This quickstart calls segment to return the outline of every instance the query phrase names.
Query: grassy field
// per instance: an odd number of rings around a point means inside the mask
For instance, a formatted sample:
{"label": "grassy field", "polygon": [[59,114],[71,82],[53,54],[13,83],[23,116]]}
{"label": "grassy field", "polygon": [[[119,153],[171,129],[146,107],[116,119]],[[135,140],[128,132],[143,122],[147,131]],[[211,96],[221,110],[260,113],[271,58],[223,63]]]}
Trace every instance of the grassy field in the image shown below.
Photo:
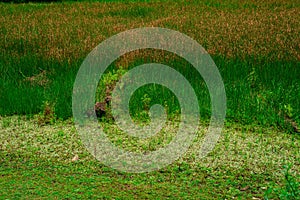
{"label": "grassy field", "polygon": [[[165,168],[155,172],[138,174],[130,173],[124,173],[114,170],[103,165],[92,157],[83,146],[75,129],[72,121],[57,122],[51,125],[39,126],[36,119],[29,120],[24,117],[1,117],[2,123],[0,129],[1,148],[0,183],[1,198],[6,199],[26,198],[30,199],[57,198],[65,198],[69,199],[78,198],[141,199],[162,199],[166,198],[177,199],[227,199],[231,198],[246,199],[256,198],[261,199],[268,197],[270,199],[297,199],[299,194],[299,163],[300,159],[299,148],[299,138],[295,135],[290,135],[272,128],[265,128],[249,126],[244,127],[233,125],[227,127],[214,151],[205,158],[198,161],[194,154],[197,149],[197,140],[183,158]],[[112,126],[107,132],[116,134],[116,127]],[[199,136],[203,136],[205,129],[199,131]],[[79,159],[73,162],[72,158],[77,155]]]}
{"label": "grassy field", "polygon": [[[250,124],[255,123],[273,125],[282,125],[282,117],[286,112],[299,123],[300,104],[299,67],[299,21],[297,13],[299,6],[293,1],[254,3],[227,1],[223,3],[205,1],[201,3],[192,2],[187,3],[84,3],[36,4],[23,4],[17,5],[1,4],[1,60],[1,93],[0,100],[1,104],[0,115],[23,114],[34,114],[40,112],[47,102],[52,105],[58,118],[66,119],[71,116],[71,101],[72,89],[76,74],[83,60],[91,50],[107,37],[128,29],[149,26],[156,26],[174,29],[186,34],[201,44],[211,55],[219,69],[224,81],[228,103],[227,120],[232,120]],[[182,71],[187,77],[196,88],[201,86],[201,77],[193,75],[190,67],[183,67],[186,63],[166,58],[165,54],[146,51],[129,53],[113,63],[112,67],[117,68],[121,66],[126,69],[148,61],[156,61],[168,64]],[[203,111],[202,116],[209,117],[210,100],[203,98],[198,101]],[[205,86],[201,89],[196,91],[205,91]]]}
{"label": "grassy field", "polygon": [[[139,198],[144,199],[151,198],[226,199],[230,198],[251,199],[295,199],[299,198],[300,165],[299,136],[294,129],[300,125],[300,29],[299,22],[300,2],[296,0],[239,1],[233,0],[203,1],[156,1],[151,3],[139,2],[66,2],[58,3],[0,4],[0,140],[0,199],[30,198],[103,198],[116,199]],[[102,165],[89,155],[77,136],[72,119],[72,89],[77,72],[82,62],[89,52],[105,39],[127,29],[152,26],[170,28],[186,34],[203,46],[212,57],[218,67],[224,81],[227,98],[227,114],[224,133],[213,152],[202,160],[196,160],[193,153],[197,147],[197,142],[182,159],[159,171],[142,174],[130,174],[118,172]],[[111,72],[123,69],[125,71],[145,62],[159,62],[173,67],[185,76],[196,90],[201,110],[201,119],[206,125],[210,116],[210,101],[205,84],[200,76],[196,75],[189,63],[168,52],[155,50],[142,50],[129,53],[119,58],[110,67],[106,77],[113,81]],[[165,92],[162,98],[158,98],[147,87],[140,90],[132,101],[131,110],[138,120],[146,119],[143,110],[149,104],[162,103],[168,106],[171,120],[175,120],[180,106],[170,92]],[[104,122],[113,135],[117,128],[112,122]],[[145,148],[159,145],[160,139],[147,143]],[[98,100],[103,100],[103,90],[100,86]],[[125,148],[131,143],[125,139],[120,145]],[[104,79],[98,84],[103,87],[107,84]],[[76,154],[80,157],[78,161],[71,161]],[[206,127],[199,131],[199,139]],[[118,135],[112,139],[120,142]]]}

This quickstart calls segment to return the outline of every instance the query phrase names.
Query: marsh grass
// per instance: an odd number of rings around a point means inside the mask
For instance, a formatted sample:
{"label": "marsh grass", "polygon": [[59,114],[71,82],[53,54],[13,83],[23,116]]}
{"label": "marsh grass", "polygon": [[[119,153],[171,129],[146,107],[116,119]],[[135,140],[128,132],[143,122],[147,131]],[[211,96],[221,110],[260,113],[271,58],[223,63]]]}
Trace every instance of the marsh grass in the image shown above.
{"label": "marsh grass", "polygon": [[[199,42],[211,55],[218,67],[223,78],[226,89],[228,106],[227,119],[241,123],[252,124],[262,124],[287,128],[283,119],[287,106],[294,119],[299,124],[300,87],[299,82],[299,38],[297,34],[299,30],[297,12],[300,8],[292,1],[277,2],[269,0],[263,3],[240,1],[209,1],[184,3],[180,2],[169,3],[157,2],[149,4],[140,2],[118,3],[71,3],[67,2],[58,4],[0,4],[1,11],[1,38],[2,42],[0,48],[1,86],[0,93],[0,115],[25,114],[34,114],[42,111],[43,102],[48,101],[55,106],[55,113],[58,118],[66,119],[72,116],[71,109],[72,86],[81,63],[87,54],[98,44],[106,38],[127,29],[148,26],[159,26],[173,29],[183,32]],[[185,61],[167,53],[151,51],[133,52],[112,64],[111,70],[123,66],[126,70],[148,61],[153,61],[167,64],[184,74],[196,89],[198,96],[203,119],[208,119],[210,115],[210,102],[205,85],[200,76],[196,76],[191,66]],[[133,111],[138,114],[143,107],[140,102],[143,95],[132,102]],[[167,103],[172,112],[179,112],[174,100]],[[174,99],[171,94],[167,92],[166,99]]]}
{"label": "marsh grass", "polygon": [[[294,194],[291,188],[299,188],[299,151],[299,139],[297,134],[285,134],[293,131],[290,123],[285,120],[285,115],[300,125],[299,44],[299,5],[293,0],[242,1],[230,0],[208,0],[204,1],[157,1],[149,3],[141,2],[79,2],[12,4],[0,4],[0,142],[0,198],[39,198],[46,197],[61,198],[158,198],[237,198],[245,199],[254,198],[291,198]],[[227,107],[226,130],[214,152],[202,161],[196,161],[193,149],[197,149],[197,143],[181,160],[158,172],[137,175],[121,173],[101,165],[87,152],[76,134],[71,120],[72,112],[72,91],[77,72],[83,60],[91,50],[108,37],[129,29],[145,27],[164,27],[179,31],[193,38],[207,50],[218,67],[224,81],[227,98]],[[115,82],[123,72],[143,63],[158,62],[173,67],[186,77],[196,91],[199,100],[202,128],[199,135],[203,134],[210,116],[210,100],[204,81],[186,61],[169,52],[150,49],[131,52],[117,59],[109,68],[104,76],[105,82],[99,82],[98,95],[94,101],[103,101],[105,86]],[[168,112],[170,121],[175,123],[180,112],[178,102],[172,93],[165,88],[149,85],[135,92],[130,105],[132,116],[140,123],[146,123],[149,118],[147,111],[152,104],[159,103],[164,105]],[[104,127],[110,132],[109,137],[117,145],[131,151],[151,151],[163,146],[170,141],[176,128],[176,124],[172,124],[164,133],[148,141],[134,140],[117,130],[112,122],[102,121]],[[80,156],[78,162],[70,162],[76,154]],[[293,165],[289,171],[282,171],[287,164]]]}
{"label": "marsh grass", "polygon": [[[299,43],[299,6],[295,0],[242,1],[230,0],[206,0],[204,1],[156,1],[151,3],[139,2],[79,2],[13,4],[0,4],[0,104],[0,198],[67,198],[150,199],[154,198],[193,199],[255,199],[299,198],[299,134],[286,134],[293,131],[291,124],[286,122],[285,115],[300,124]],[[169,52],[154,50],[144,50],[131,52],[119,58],[109,67],[99,84],[96,101],[103,101],[106,86],[115,84],[116,80],[129,69],[144,63],[157,62],[173,67],[185,76],[195,88],[199,102],[201,118],[201,126],[196,140],[184,157],[160,171],[141,174],[122,173],[105,166],[94,159],[85,148],[75,130],[71,106],[73,84],[80,65],[89,52],[106,38],[125,30],[146,26],[163,27],[173,29],[186,34],[194,39],[206,49],[218,67],[224,81],[227,98],[227,116],[224,131],[214,151],[202,160],[197,160],[197,151],[207,128],[210,112],[210,100],[204,81],[186,61]],[[139,140],[128,136],[120,131],[113,122],[104,120],[99,122],[107,132],[108,137],[114,144],[127,150],[139,152],[148,152],[164,146],[173,138],[179,114],[179,105],[173,94],[165,88],[149,85],[136,91],[131,101],[131,112],[138,123],[147,123],[149,119],[148,112],[150,106],[156,103],[163,104],[169,113],[168,125],[160,134],[147,140]],[[77,155],[79,159],[73,162],[72,158]]]}

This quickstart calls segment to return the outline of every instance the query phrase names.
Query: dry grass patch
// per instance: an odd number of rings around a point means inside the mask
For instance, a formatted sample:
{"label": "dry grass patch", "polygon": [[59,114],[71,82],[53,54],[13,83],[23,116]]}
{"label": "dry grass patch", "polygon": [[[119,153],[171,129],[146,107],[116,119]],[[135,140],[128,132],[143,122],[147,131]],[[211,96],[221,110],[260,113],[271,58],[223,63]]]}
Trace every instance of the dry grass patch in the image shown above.
{"label": "dry grass patch", "polygon": [[[228,3],[212,5],[197,3],[186,4],[180,3],[131,3],[127,4],[121,3],[81,3],[47,4],[39,7],[34,4],[30,5],[14,5],[0,4],[3,13],[0,19],[2,32],[0,38],[4,43],[0,46],[2,53],[19,56],[30,53],[35,53],[43,57],[61,60],[73,58],[79,58],[85,55],[106,38],[127,29],[149,26],[156,26],[174,29],[182,32],[190,36],[206,47],[207,51],[212,54],[222,54],[230,57],[239,56],[243,57],[250,56],[268,56],[272,59],[299,59],[299,48],[300,40],[297,34],[300,30],[298,25],[300,8],[289,2],[278,3],[276,8],[275,2],[271,1],[266,3],[252,2],[253,7],[246,7],[244,2]],[[287,4],[292,6],[287,8]]]}

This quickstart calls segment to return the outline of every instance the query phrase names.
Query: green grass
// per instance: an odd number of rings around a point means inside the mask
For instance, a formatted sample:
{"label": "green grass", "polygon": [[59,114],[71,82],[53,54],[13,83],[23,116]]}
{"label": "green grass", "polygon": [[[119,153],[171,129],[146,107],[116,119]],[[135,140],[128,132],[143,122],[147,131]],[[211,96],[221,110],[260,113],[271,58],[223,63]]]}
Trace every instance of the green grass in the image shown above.
{"label": "green grass", "polygon": [[[160,198],[216,199],[235,198],[246,199],[267,197],[271,199],[283,198],[296,200],[299,189],[299,163],[300,159],[299,150],[299,136],[286,134],[273,128],[233,125],[227,126],[214,150],[206,158],[199,160],[194,156],[198,148],[199,142],[195,142],[186,154],[176,162],[158,171],[139,174],[119,172],[103,165],[92,157],[83,146],[75,129],[72,121],[57,121],[53,124],[41,126],[37,123],[39,119],[35,117],[29,120],[24,117],[16,116],[1,118],[0,135],[1,142],[0,161],[0,184],[1,198],[7,199],[26,198],[94,198],[125,199],[132,198],[139,199]],[[109,124],[103,124],[108,127],[106,132],[116,135],[119,131]],[[132,141],[124,139],[122,146],[131,149],[136,148],[131,145]],[[205,129],[199,129],[198,136],[203,136]],[[72,162],[72,158],[76,155],[80,156],[77,161]],[[293,186],[297,193],[293,194],[289,184]],[[110,138],[116,142],[119,136]]]}
{"label": "green grass", "polygon": [[[72,116],[71,109],[71,100],[73,85],[77,71],[86,55],[99,43],[104,39],[126,29],[130,28],[153,25],[179,30],[195,39],[206,48],[217,65],[224,81],[227,97],[227,120],[237,121],[241,123],[252,124],[260,124],[285,127],[283,117],[287,112],[286,107],[290,108],[288,112],[295,122],[299,123],[300,104],[299,67],[299,49],[296,44],[299,39],[296,33],[298,32],[297,20],[288,18],[299,8],[292,2],[272,2],[260,3],[252,2],[251,6],[245,2],[228,1],[222,3],[218,1],[205,1],[197,3],[183,4],[178,2],[171,5],[162,2],[149,4],[141,3],[112,3],[108,4],[92,3],[34,4],[23,5],[1,4],[2,14],[2,38],[0,60],[1,72],[0,107],[0,115],[25,114],[35,114],[41,112],[46,101],[54,106],[55,114],[58,118],[66,119]],[[148,62],[155,61],[170,65],[185,75],[194,87],[198,95],[202,119],[208,119],[210,115],[210,101],[207,94],[206,87],[200,76],[196,76],[194,71],[186,61],[172,56],[168,59],[164,58],[168,53],[146,51],[145,53],[131,53],[115,62],[111,69],[122,66],[126,69]],[[132,102],[134,113],[139,113],[143,107],[138,103],[143,95]],[[168,108],[172,107],[172,112],[178,113],[178,106],[174,106],[174,100],[167,102]],[[172,94],[167,92],[166,99],[173,99]],[[250,14],[255,11],[259,20]],[[273,6],[277,6],[278,10],[273,10]],[[216,17],[215,13],[224,13]],[[161,10],[167,11],[163,16]],[[186,10],[180,9],[183,5]],[[63,19],[57,22],[57,18]],[[226,22],[227,26],[222,25]]]}
{"label": "green grass", "polygon": [[[293,0],[241,1],[231,0],[172,2],[159,1],[148,3],[139,1],[121,2],[68,2],[47,4],[41,3],[31,4],[0,4],[0,56],[0,199],[78,198],[139,199],[165,198],[202,199],[250,199],[254,197],[261,199],[299,199],[300,164],[299,145],[299,135],[294,132],[291,122],[286,120],[287,116],[300,127],[300,88],[299,77],[300,73],[299,26],[299,3]],[[217,65],[225,85],[227,100],[227,113],[224,131],[215,149],[205,159],[196,160],[195,151],[210,117],[211,107],[207,89],[202,77],[183,59],[166,51],[148,50],[131,52],[116,60],[110,67],[99,86],[96,101],[102,101],[105,97],[105,86],[114,84],[125,71],[141,64],[152,62],[158,62],[173,67],[187,78],[197,93],[203,127],[199,130],[197,140],[184,157],[167,167],[155,172],[140,174],[123,173],[106,167],[92,157],[83,146],[75,130],[72,120],[72,91],[77,72],[86,55],[102,41],[122,31],[145,26],[165,27],[179,31],[193,38],[207,50]],[[131,113],[139,122],[148,121],[147,111],[152,104],[160,103],[168,108],[169,120],[175,123],[180,112],[177,100],[172,93],[162,86],[159,91],[153,89],[153,84],[137,90],[130,102]],[[164,133],[169,137],[163,138],[161,134],[147,140],[139,140],[133,139],[120,132],[112,121],[101,121],[108,131],[110,140],[121,147],[133,151],[152,151],[165,145],[173,136],[174,128],[167,127]],[[70,161],[75,155],[79,155],[79,160],[75,162]]]}
{"label": "green grass", "polygon": [[[300,72],[299,61],[274,61],[258,60],[251,58],[243,60],[239,58],[226,58],[218,56],[212,56],[221,73],[225,86],[227,98],[227,120],[234,121],[244,124],[258,124],[288,128],[284,123],[284,114],[288,113],[293,119],[299,123],[300,119],[298,113],[300,113],[300,87],[298,79]],[[0,98],[2,106],[0,110],[1,115],[23,114],[35,114],[43,111],[43,106],[45,102],[49,102],[54,106],[55,113],[58,118],[66,119],[72,116],[71,105],[73,85],[76,75],[82,59],[76,63],[58,62],[54,60],[49,61],[31,56],[27,56],[18,61],[13,60],[6,64],[2,61],[3,71],[1,81],[1,92],[2,94]],[[206,86],[200,75],[196,76],[195,70],[185,62],[177,62],[173,61],[159,61],[174,67],[190,81],[198,96],[202,119],[207,120],[210,116],[210,100]],[[177,113],[180,108],[175,97],[167,90],[161,90],[160,94],[161,98],[157,100],[158,91],[147,87],[140,89],[132,99],[131,103],[132,113],[139,114],[144,108],[141,100],[146,92],[150,97],[150,104],[161,103],[168,106],[170,113]],[[143,64],[143,60],[133,62],[128,68]],[[105,87],[101,87],[100,92],[104,93]],[[290,111],[285,109],[290,105]]]}

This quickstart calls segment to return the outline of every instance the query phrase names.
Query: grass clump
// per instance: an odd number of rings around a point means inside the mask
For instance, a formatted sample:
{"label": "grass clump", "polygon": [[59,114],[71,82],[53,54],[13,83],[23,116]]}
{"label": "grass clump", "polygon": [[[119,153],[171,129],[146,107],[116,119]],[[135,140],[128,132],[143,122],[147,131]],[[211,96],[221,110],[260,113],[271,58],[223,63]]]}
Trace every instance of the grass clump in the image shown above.
{"label": "grass clump", "polygon": [[290,173],[291,166],[287,165],[288,166],[284,166],[284,185],[281,186],[283,187],[274,186],[270,186],[268,189],[265,193],[265,199],[271,199],[275,198],[284,199],[294,199],[296,200],[300,198],[300,185],[298,179],[299,179],[299,175],[297,175],[295,176]]}

